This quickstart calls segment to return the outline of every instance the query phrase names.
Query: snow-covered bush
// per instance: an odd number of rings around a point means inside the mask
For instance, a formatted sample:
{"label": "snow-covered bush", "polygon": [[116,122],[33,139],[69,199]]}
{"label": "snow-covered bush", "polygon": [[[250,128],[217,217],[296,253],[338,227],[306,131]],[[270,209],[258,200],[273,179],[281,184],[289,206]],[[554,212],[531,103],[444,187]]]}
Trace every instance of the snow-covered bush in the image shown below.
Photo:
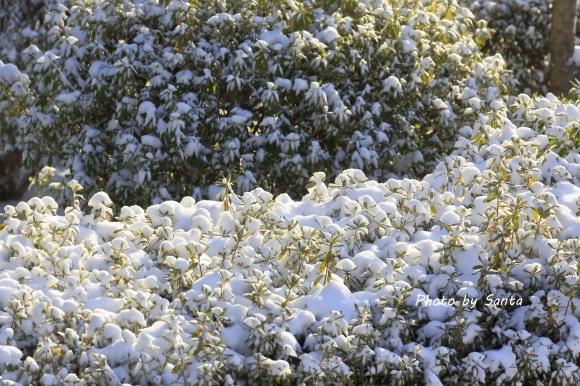
{"label": "snow-covered bush", "polygon": [[218,201],[196,201],[192,196],[147,207],[125,206],[113,220],[112,201],[105,192],[91,196],[83,213],[80,184],[69,183],[73,203],[59,216],[53,198],[36,198],[5,209],[7,217],[0,239],[0,374],[3,379],[21,384],[153,384],[157,385],[262,384],[387,384],[400,385],[481,384],[514,385],[522,384],[577,385],[580,381],[580,272],[580,165],[579,106],[547,98],[519,97],[507,106],[501,99],[484,106],[474,124],[463,127],[453,154],[422,180],[390,179],[385,182],[372,181],[361,170],[347,169],[328,184],[320,171],[310,178],[307,195],[295,202],[286,194],[275,196],[259,188],[236,196],[232,182],[224,178]]}
{"label": "snow-covered bush", "polygon": [[25,1],[7,0],[0,1],[0,41],[2,41],[2,45],[0,45],[0,60],[20,65],[22,57],[22,51],[30,45],[35,44],[48,49],[48,40],[44,23],[44,18],[47,10],[53,10],[58,8],[59,4],[66,4],[68,0],[29,0]]}
{"label": "snow-covered bush", "polygon": [[506,62],[506,68],[513,72],[513,76],[518,82],[517,89],[527,93],[547,91],[547,79],[549,67],[548,57],[549,53],[549,39],[552,14],[551,10],[552,0],[460,0],[461,4],[471,9],[477,18],[487,20],[489,28],[493,30],[492,38],[487,41],[482,52],[493,53],[500,53]]}
{"label": "snow-covered bush", "polygon": [[49,33],[55,44],[46,53],[30,46],[28,72],[37,84],[37,97],[21,120],[25,165],[33,171],[46,164],[65,169],[91,193],[104,188],[118,203],[146,203],[193,194],[197,197],[223,175],[232,174],[237,181],[236,192],[245,192],[259,185],[276,193],[297,194],[314,171],[323,171],[331,177],[348,168],[360,168],[373,178],[384,179],[397,174],[422,175],[433,168],[438,158],[454,142],[470,97],[490,101],[505,92],[511,81],[500,56],[483,58],[479,48],[490,34],[484,20],[475,24],[473,14],[454,0],[392,1],[292,1],[271,3],[264,1],[155,1],[113,2],[80,0],[47,15]]}
{"label": "snow-covered bush", "polygon": [[19,71],[23,66],[23,50],[33,43],[45,49],[49,48],[49,42],[43,22],[46,9],[56,9],[63,0],[33,0],[25,1],[3,0],[0,4],[0,130],[0,162],[3,166],[0,170],[0,200],[19,199],[28,186],[29,173],[22,169],[22,156],[18,136],[18,117],[25,111],[29,104],[26,100],[28,96],[29,79]]}

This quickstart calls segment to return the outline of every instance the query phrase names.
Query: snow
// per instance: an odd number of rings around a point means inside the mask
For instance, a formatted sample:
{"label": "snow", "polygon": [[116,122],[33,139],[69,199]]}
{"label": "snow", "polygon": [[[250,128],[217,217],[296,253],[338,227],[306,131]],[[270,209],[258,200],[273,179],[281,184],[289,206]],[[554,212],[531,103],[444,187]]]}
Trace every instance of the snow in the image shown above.
{"label": "snow", "polygon": [[576,45],[574,48],[573,54],[570,60],[576,66],[580,66],[580,46]]}
{"label": "snow", "polygon": [[331,27],[330,26],[316,33],[315,37],[326,44],[329,44],[340,38],[340,35],[336,29],[337,28]]}
{"label": "snow", "polygon": [[96,297],[87,300],[84,305],[84,308],[94,311],[99,310],[107,311],[115,314],[121,311],[124,307],[124,303],[122,299],[113,299],[106,297]]}
{"label": "snow", "polygon": [[19,283],[15,280],[7,278],[2,278],[0,281],[0,307],[5,308],[10,301],[15,290],[19,288]]}
{"label": "snow", "polygon": [[21,80],[21,76],[20,72],[17,67],[13,64],[9,63],[4,65],[0,60],[0,82],[6,85],[11,85]]}
{"label": "snow", "polygon": [[94,80],[98,80],[104,76],[106,76],[110,71],[110,65],[106,62],[96,60],[98,61],[93,61],[89,69],[89,74]]}
{"label": "snow", "polygon": [[510,346],[504,345],[501,349],[497,350],[491,350],[483,352],[486,356],[482,363],[485,366],[492,372],[498,372],[501,367],[508,379],[512,379],[518,371],[516,364],[516,356]]}
{"label": "snow", "polygon": [[403,52],[407,53],[412,51],[415,49],[416,43],[414,40],[410,39],[402,39],[403,48]]}
{"label": "snow", "polygon": [[70,93],[66,93],[58,95],[55,99],[65,105],[69,105],[75,103],[73,102],[77,101],[81,93],[78,90]]}
{"label": "snow", "polygon": [[464,284],[471,284],[476,283],[479,279],[479,275],[474,273],[474,268],[482,263],[477,258],[486,252],[484,250],[478,243],[478,238],[471,236],[467,246],[461,251],[456,252],[456,263],[457,271],[462,274],[461,279]]}
{"label": "snow", "polygon": [[155,149],[157,149],[161,148],[162,144],[162,143],[158,137],[151,135],[144,135],[141,137],[141,141],[143,145],[151,147]]}
{"label": "snow", "polygon": [[275,81],[274,83],[277,89],[284,89],[290,91],[292,88],[292,80],[278,77]]}
{"label": "snow", "polygon": [[459,215],[456,212],[452,211],[447,211],[442,215],[440,220],[443,224],[448,225],[455,225],[459,224],[461,220]]}
{"label": "snow", "polygon": [[352,270],[356,269],[356,265],[350,260],[346,259],[343,259],[336,264],[336,268],[347,272],[354,271]]}
{"label": "snow", "polygon": [[[137,118],[139,124],[141,124],[145,126],[151,123],[155,124],[155,120],[156,108],[154,104],[149,101],[145,101],[139,106]],[[145,118],[141,117],[145,114]]]}
{"label": "snow", "polygon": [[296,93],[299,93],[301,91],[308,90],[309,88],[308,82],[306,80],[299,78],[295,78],[294,80],[294,84],[292,88]]}
{"label": "snow", "polygon": [[316,318],[312,312],[308,310],[297,310],[292,320],[288,322],[288,328],[291,333],[296,336],[301,334],[301,332],[307,330],[311,326],[315,324]]}
{"label": "snow", "polygon": [[390,75],[387,79],[383,81],[383,91],[388,92],[394,91],[397,92],[402,92],[402,86],[400,81],[397,77]]}
{"label": "snow", "polygon": [[[344,381],[364,366],[364,376],[420,372],[417,384],[444,385],[444,365],[449,355],[461,355],[451,366],[482,384],[497,376],[499,383],[517,377],[524,343],[531,345],[538,356],[536,369],[548,373],[580,355],[580,300],[571,287],[578,283],[578,249],[580,233],[580,159],[573,131],[580,114],[574,103],[557,101],[556,96],[497,98],[494,86],[478,91],[476,84],[496,75],[480,62],[463,89],[450,80],[429,82],[430,93],[408,113],[392,104],[424,81],[420,72],[434,65],[427,55],[419,24],[434,22],[438,15],[422,13],[401,29],[401,38],[368,51],[387,56],[393,47],[408,55],[395,59],[376,89],[366,84],[352,96],[328,80],[305,71],[323,61],[339,59],[336,49],[354,36],[366,45],[373,27],[340,14],[328,19],[321,8],[313,10],[311,31],[293,31],[304,6],[291,0],[285,2],[294,13],[274,17],[214,12],[206,23],[225,29],[242,21],[257,23],[251,39],[236,40],[234,47],[217,45],[218,39],[188,41],[162,53],[163,64],[153,60],[158,42],[143,24],[131,42],[113,42],[122,58],[89,63],[87,86],[93,90],[147,67],[146,88],[111,104],[117,111],[105,130],[82,124],[80,152],[68,165],[91,189],[98,184],[83,172],[86,163],[101,154],[108,134],[123,153],[108,187],[125,185],[139,192],[151,184],[157,191],[156,206],[118,208],[111,198],[122,199],[123,195],[99,192],[81,200],[81,208],[58,208],[54,199],[35,197],[6,210],[6,226],[0,229],[0,378],[16,377],[33,357],[43,384],[62,384],[65,375],[47,374],[40,350],[48,347],[54,367],[91,369],[96,363],[113,384],[140,378],[143,384],[202,384],[202,379],[235,385],[234,375],[254,372],[264,383],[332,383],[331,376],[342,373]],[[204,191],[216,202],[185,197],[179,202],[169,200],[172,183],[179,192],[201,197],[180,181],[157,181],[159,156],[166,164],[176,161],[160,149],[204,162],[203,170],[187,177],[204,180],[211,165],[226,173],[228,164],[236,165],[242,191],[268,182],[260,169],[279,157],[283,167],[295,168],[303,178],[326,156],[336,179],[315,171],[302,200],[257,189],[237,196],[215,184]],[[423,180],[390,178],[393,171],[409,176],[435,155],[412,146],[404,154],[375,144],[402,144],[422,128],[420,111],[434,109],[441,125],[459,110],[452,98],[461,98],[466,108],[455,147]],[[214,123],[210,106],[221,92],[220,77],[246,85],[248,71],[258,64],[254,50],[267,59],[259,93],[221,109]],[[329,156],[322,140],[311,137],[311,120],[292,122],[288,113],[311,110],[316,120],[329,119],[327,138],[360,120],[366,122],[344,138],[345,150]],[[26,115],[48,129],[63,118],[52,112],[90,97],[67,86],[54,92],[49,112],[32,106]],[[189,4],[146,2],[122,15],[127,20],[152,18],[164,26],[180,8],[191,11]],[[85,37],[78,29],[61,29],[72,35],[60,42],[81,58]],[[282,110],[257,112],[249,101],[277,93]],[[29,82],[13,64],[0,64],[0,83]],[[452,66],[466,66],[465,55],[473,49],[462,39],[447,56]],[[58,49],[45,54],[29,49],[37,70],[56,65]],[[504,307],[482,305],[487,296],[510,297],[516,292],[525,303]],[[289,75],[274,66],[274,56],[307,59]],[[365,73],[370,66],[353,45],[347,67]],[[399,62],[421,56],[416,74],[406,77],[397,70]],[[64,83],[81,66],[70,56],[59,79]],[[392,21],[393,11],[377,2],[369,14]],[[213,142],[201,137],[211,122],[231,134],[216,133]],[[221,58],[230,58],[236,74],[214,72]],[[187,23],[172,27],[172,34],[186,36],[192,33]],[[104,9],[97,8],[91,21],[105,23]],[[399,128],[382,121],[393,116],[404,123]],[[185,67],[185,56],[195,64],[174,74],[168,70]],[[287,105],[292,98],[309,104],[302,106]],[[350,163],[367,171],[340,168]],[[573,59],[580,64],[580,50],[577,46]],[[311,149],[311,155],[299,154],[302,147]],[[61,10],[63,17],[79,10]],[[450,95],[438,95],[449,85]],[[120,117],[130,115],[130,126]]]}
{"label": "snow", "polygon": [[578,214],[580,211],[579,203],[580,197],[580,187],[574,185],[568,182],[562,181],[564,182],[557,182],[554,187],[547,190],[549,192],[554,194],[560,206],[556,216],[564,228],[562,235],[567,238],[571,239],[580,237],[580,218]]}
{"label": "snow", "polygon": [[327,285],[311,294],[306,296],[300,300],[300,304],[307,310],[313,313],[318,320],[328,315],[331,311],[340,311],[347,322],[356,317],[354,305],[355,305],[355,299],[349,289],[341,283],[337,281],[330,281]]}
{"label": "snow", "polygon": [[233,123],[242,125],[252,118],[253,114],[249,111],[247,110],[240,109],[236,110],[234,115],[232,115],[230,119],[231,119]]}
{"label": "snow", "polygon": [[107,206],[111,205],[113,202],[105,192],[101,192],[94,194],[88,202],[88,206],[95,207],[100,204]]}
{"label": "snow", "polygon": [[276,45],[274,44],[279,44],[284,47],[288,46],[291,40],[280,30],[272,30],[270,31],[264,31],[259,35],[259,39],[266,42],[271,46]]}
{"label": "snow", "polygon": [[131,309],[126,309],[119,311],[117,315],[115,316],[115,320],[122,326],[128,326],[130,327],[136,325],[143,326],[143,327],[147,325],[145,318],[142,313],[137,310],[133,308]]}

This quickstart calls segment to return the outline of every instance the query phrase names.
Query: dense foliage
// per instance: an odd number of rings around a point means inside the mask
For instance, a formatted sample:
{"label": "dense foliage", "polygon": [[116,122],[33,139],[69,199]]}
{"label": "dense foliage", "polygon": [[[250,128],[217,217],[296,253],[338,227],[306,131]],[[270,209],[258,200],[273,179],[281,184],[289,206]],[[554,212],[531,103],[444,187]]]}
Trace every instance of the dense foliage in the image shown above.
{"label": "dense foliage", "polygon": [[45,53],[31,46],[25,53],[29,58],[27,71],[35,81],[36,100],[20,121],[25,164],[32,171],[47,163],[70,169],[72,175],[90,192],[105,188],[116,203],[143,203],[201,193],[222,175],[232,174],[238,181],[236,190],[243,193],[258,185],[273,191],[297,194],[314,171],[324,171],[330,178],[350,167],[360,168],[373,178],[383,179],[396,174],[421,175],[431,169],[454,141],[470,97],[490,101],[506,92],[511,79],[500,56],[483,58],[478,48],[491,35],[484,20],[476,23],[473,14],[452,0],[359,2],[355,1],[293,2],[238,1],[229,3],[214,0],[191,3],[180,1],[91,2],[75,1],[46,17],[53,47]]}
{"label": "dense foliage", "polygon": [[23,170],[18,124],[18,117],[26,111],[30,104],[29,77],[21,72],[24,67],[23,52],[29,45],[34,44],[47,50],[50,46],[46,30],[43,23],[46,9],[56,9],[64,0],[0,0],[0,150],[0,200],[13,199],[18,199],[28,187],[30,171]]}
{"label": "dense foliage", "polygon": [[492,53],[500,53],[506,62],[506,66],[513,74],[518,83],[516,89],[529,94],[533,92],[546,92],[549,66],[549,40],[551,25],[551,14],[552,0],[461,0],[460,3],[472,10],[478,19],[487,20],[489,28],[493,30],[492,38],[486,42],[483,52]]}
{"label": "dense foliage", "polygon": [[[0,227],[0,379],[8,385],[270,385],[417,384],[580,385],[580,102],[553,97],[505,96],[515,86],[541,89],[547,43],[541,36],[548,28],[549,2],[509,0],[471,2],[451,0],[317,1],[172,1],[142,0],[50,2],[44,27],[21,11],[42,2],[33,0],[9,14],[0,9],[0,34],[32,31],[0,52],[23,66],[0,63],[0,157],[2,163],[22,150],[27,169],[38,174],[36,183],[49,185],[59,198],[36,198],[5,208],[5,222]],[[34,36],[36,45],[20,52],[20,44]],[[219,201],[198,201],[199,196],[214,192]],[[400,175],[419,176],[431,171],[423,179],[389,177]],[[145,204],[112,209],[123,202]],[[0,185],[16,182],[0,175]],[[308,194],[295,202],[304,185]],[[469,9],[490,22],[477,21]],[[56,201],[71,205],[62,212]]]}
{"label": "dense foliage", "polygon": [[68,0],[28,0],[24,1],[16,0],[0,0],[0,41],[2,41],[0,48],[0,60],[18,65],[22,64],[22,53],[29,45],[34,44],[44,48],[48,49],[49,42],[47,38],[47,31],[44,27],[44,18],[47,10],[53,10],[58,9],[59,4],[66,4]]}
{"label": "dense foliage", "polygon": [[9,218],[0,234],[0,376],[9,383],[50,385],[129,384],[139,385],[284,384],[332,385],[378,383],[398,385],[483,384],[519,385],[523,384],[576,385],[580,382],[580,271],[580,166],[579,105],[561,102],[551,95],[535,99],[522,95],[508,105],[497,99],[469,126],[463,127],[454,153],[422,180],[390,179],[383,183],[369,180],[361,170],[347,170],[327,184],[323,172],[312,175],[306,196],[298,203],[285,194],[276,197],[260,188],[237,196],[229,180],[221,181],[220,201],[197,201],[189,197],[144,208],[124,207],[113,221],[110,198],[102,192],[88,200],[89,214],[81,211],[80,185],[71,182],[74,200],[63,216],[56,215],[57,203],[51,198],[36,198],[5,209]]}

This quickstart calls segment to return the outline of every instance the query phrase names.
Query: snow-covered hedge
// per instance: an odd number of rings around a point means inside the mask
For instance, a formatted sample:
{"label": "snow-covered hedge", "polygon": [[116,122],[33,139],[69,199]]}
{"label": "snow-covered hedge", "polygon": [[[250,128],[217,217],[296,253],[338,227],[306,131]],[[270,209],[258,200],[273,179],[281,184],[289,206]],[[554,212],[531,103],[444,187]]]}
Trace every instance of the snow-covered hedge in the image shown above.
{"label": "snow-covered hedge", "polygon": [[580,164],[579,107],[551,96],[535,99],[522,95],[507,107],[499,99],[480,113],[477,123],[463,128],[454,153],[422,180],[370,181],[361,170],[347,169],[328,184],[323,173],[314,173],[302,201],[294,201],[286,194],[275,196],[259,188],[237,196],[230,181],[222,181],[221,201],[197,201],[189,197],[148,207],[124,207],[113,220],[112,201],[104,192],[90,197],[87,214],[81,211],[80,185],[69,183],[75,202],[59,216],[53,198],[36,198],[5,209],[8,217],[0,236],[0,367],[2,379],[25,385],[127,384],[142,385],[262,384],[391,384],[395,385],[486,384],[511,385],[522,384],[577,385],[580,381],[580,272]]}
{"label": "snow-covered hedge", "polygon": [[506,68],[513,72],[513,76],[519,82],[517,89],[528,94],[539,91],[545,93],[547,89],[547,78],[549,67],[549,41],[552,13],[552,0],[459,0],[461,4],[472,10],[476,17],[487,21],[487,26],[493,30],[492,38],[487,41],[483,51],[494,54],[500,53],[506,61]]}
{"label": "snow-covered hedge", "polygon": [[211,183],[230,172],[237,180],[236,192],[245,192],[259,185],[276,193],[298,193],[314,171],[324,171],[331,177],[348,168],[360,168],[372,178],[384,179],[395,174],[423,175],[437,164],[439,154],[448,150],[456,138],[456,129],[464,124],[462,114],[472,96],[489,102],[506,91],[511,79],[500,56],[484,58],[479,48],[491,34],[483,21],[476,23],[473,14],[454,0],[402,1],[292,1],[271,3],[266,1],[164,1],[107,2],[78,0],[46,17],[54,46],[45,53],[32,46],[25,53],[29,58],[27,71],[36,82],[36,99],[21,121],[25,165],[34,170],[47,163],[71,169],[70,178],[75,178],[91,193],[104,188],[116,203],[144,203],[192,195],[199,197]]}

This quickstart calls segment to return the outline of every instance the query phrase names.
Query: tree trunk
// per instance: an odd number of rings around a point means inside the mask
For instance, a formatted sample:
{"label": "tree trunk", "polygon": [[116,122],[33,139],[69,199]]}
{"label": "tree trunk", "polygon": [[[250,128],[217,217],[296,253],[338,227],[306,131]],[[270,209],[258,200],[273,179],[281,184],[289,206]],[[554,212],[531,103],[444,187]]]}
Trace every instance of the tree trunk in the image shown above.
{"label": "tree trunk", "polygon": [[[11,200],[16,200],[21,198],[23,194],[28,188],[29,182],[25,175],[23,175],[21,166],[22,154],[19,150],[13,150],[11,151],[0,154],[0,163],[2,166],[2,170],[0,170],[0,201]],[[0,206],[0,210],[5,209]]]}
{"label": "tree trunk", "polygon": [[575,25],[577,0],[554,0],[552,22],[550,37],[550,58],[549,90],[558,96],[567,95],[572,88],[571,81],[574,80],[577,70],[576,66],[571,60],[574,54],[575,38]]}

